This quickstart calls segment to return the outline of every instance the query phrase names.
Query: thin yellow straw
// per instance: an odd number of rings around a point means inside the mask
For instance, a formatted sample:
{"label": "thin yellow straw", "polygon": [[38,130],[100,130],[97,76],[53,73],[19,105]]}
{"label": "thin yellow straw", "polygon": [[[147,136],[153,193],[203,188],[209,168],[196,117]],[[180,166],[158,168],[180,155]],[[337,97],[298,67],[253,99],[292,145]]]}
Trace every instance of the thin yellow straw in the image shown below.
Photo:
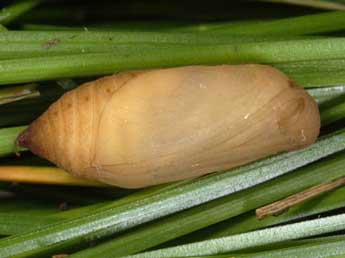
{"label": "thin yellow straw", "polygon": [[54,167],[46,167],[24,166],[0,166],[0,181],[7,182],[31,183],[42,184],[62,185],[81,186],[88,186],[105,187],[106,185],[98,182],[92,181],[76,178],[72,176],[64,170]]}

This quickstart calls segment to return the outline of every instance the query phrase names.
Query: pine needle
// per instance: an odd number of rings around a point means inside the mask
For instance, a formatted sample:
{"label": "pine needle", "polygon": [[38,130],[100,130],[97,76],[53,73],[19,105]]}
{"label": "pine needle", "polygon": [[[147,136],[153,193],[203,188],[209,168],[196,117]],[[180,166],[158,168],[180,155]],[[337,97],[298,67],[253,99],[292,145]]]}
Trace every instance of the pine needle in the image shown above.
{"label": "pine needle", "polygon": [[339,3],[336,1],[315,0],[261,0],[263,1],[277,3],[282,3],[298,5],[302,6],[306,6],[310,7],[323,9],[330,10],[345,10],[345,6],[343,3]]}
{"label": "pine needle", "polygon": [[290,240],[314,236],[327,233],[334,232],[345,229],[345,214],[341,214],[324,218],[317,219],[281,226],[245,233],[227,237],[208,240],[200,242],[163,249],[156,250],[126,257],[135,258],[152,258],[175,257],[179,257],[222,254],[224,253],[246,249],[246,248],[262,246],[268,244],[277,243]]}
{"label": "pine needle", "polygon": [[17,1],[12,5],[7,6],[0,10],[0,23],[5,25],[10,23],[14,21],[14,20],[28,11],[29,11],[36,6],[42,1],[40,0],[24,0],[22,1]]}

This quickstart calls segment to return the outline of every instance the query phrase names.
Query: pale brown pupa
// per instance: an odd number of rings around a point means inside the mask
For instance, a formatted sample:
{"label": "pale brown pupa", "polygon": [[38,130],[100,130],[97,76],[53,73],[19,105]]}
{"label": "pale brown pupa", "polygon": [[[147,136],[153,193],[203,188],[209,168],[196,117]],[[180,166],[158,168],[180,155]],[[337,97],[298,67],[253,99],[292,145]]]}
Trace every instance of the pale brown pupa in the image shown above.
{"label": "pale brown pupa", "polygon": [[128,188],[136,188],[200,176],[212,172],[232,168],[278,152],[299,149],[312,144],[318,136],[320,127],[320,117],[317,105],[309,94],[276,69],[263,65],[222,65],[218,66],[196,66],[123,73],[102,78],[85,84],[67,93],[49,107],[47,111],[30,125],[17,140],[19,144],[28,148],[34,153],[49,160],[76,176],[97,180],[105,183]]}

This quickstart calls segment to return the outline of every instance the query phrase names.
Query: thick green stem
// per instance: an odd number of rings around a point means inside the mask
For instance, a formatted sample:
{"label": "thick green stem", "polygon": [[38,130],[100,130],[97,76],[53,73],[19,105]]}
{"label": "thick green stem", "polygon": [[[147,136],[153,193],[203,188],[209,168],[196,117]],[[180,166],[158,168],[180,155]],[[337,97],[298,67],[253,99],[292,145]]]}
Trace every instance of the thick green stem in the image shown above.
{"label": "thick green stem", "polygon": [[188,44],[186,45],[195,44],[199,45],[206,44],[222,44],[236,42],[261,41],[277,39],[306,38],[299,36],[288,36],[284,35],[276,36],[264,35],[266,36],[238,35],[235,36],[219,34],[205,35],[196,33],[162,32],[141,32],[115,31],[6,31],[1,34],[0,38],[0,42],[9,44],[16,43],[37,43],[41,45],[48,44],[52,46],[65,43],[85,43],[120,44],[137,43],[135,44],[145,43]]}
{"label": "thick green stem", "polygon": [[62,56],[7,60],[0,61],[0,84],[17,83],[60,78],[110,74],[122,70],[178,66],[198,64],[210,64],[262,63],[271,64],[286,62],[339,58],[345,58],[345,38],[331,38],[329,39],[317,39],[268,42],[205,46],[173,46],[162,49],[155,49],[144,51],[138,50],[124,51],[120,53],[111,52],[102,54],[86,54]]}

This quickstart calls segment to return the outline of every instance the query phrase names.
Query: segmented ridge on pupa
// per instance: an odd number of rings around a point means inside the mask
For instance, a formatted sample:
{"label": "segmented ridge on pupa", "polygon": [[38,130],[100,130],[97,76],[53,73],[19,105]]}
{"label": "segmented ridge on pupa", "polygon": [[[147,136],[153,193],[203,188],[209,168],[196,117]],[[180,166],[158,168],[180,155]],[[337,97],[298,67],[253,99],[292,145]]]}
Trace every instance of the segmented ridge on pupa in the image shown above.
{"label": "segmented ridge on pupa", "polygon": [[18,145],[29,148],[35,154],[45,158],[68,171],[74,171],[81,175],[83,172],[80,168],[85,168],[90,166],[93,149],[89,147],[94,146],[93,142],[98,126],[100,115],[104,106],[110,98],[114,92],[135,76],[135,73],[121,73],[121,74],[105,77],[89,83],[86,83],[76,89],[66,93],[59,100],[52,104],[46,112],[36,120],[18,137],[17,141]]}

